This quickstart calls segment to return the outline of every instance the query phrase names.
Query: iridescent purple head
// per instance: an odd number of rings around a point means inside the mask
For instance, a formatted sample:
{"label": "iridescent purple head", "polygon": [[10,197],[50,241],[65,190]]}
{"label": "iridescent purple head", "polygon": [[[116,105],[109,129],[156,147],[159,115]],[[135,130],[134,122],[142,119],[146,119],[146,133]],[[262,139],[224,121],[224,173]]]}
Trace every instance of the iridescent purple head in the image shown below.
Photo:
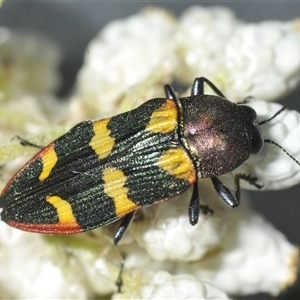
{"label": "iridescent purple head", "polygon": [[259,127],[255,110],[248,106],[233,103],[219,96],[207,95],[180,98],[183,108],[183,122],[182,126],[183,132],[183,137],[190,150],[193,159],[197,164],[198,177],[211,177],[227,173],[236,168],[248,159],[251,154],[256,154],[262,149],[264,142],[262,134]]}

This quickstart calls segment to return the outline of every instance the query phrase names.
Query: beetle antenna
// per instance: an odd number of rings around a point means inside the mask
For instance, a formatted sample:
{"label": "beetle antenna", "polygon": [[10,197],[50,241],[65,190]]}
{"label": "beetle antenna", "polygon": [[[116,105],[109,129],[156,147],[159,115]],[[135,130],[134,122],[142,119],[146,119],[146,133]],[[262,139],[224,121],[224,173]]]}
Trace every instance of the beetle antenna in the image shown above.
{"label": "beetle antenna", "polygon": [[[267,143],[272,144],[278,147],[279,148],[294,161],[299,165],[300,165],[300,162],[294,157],[285,149],[280,145],[272,140],[268,139],[265,139],[264,142]],[[272,117],[266,120],[264,120],[258,123],[260,125],[266,124],[272,120],[286,109],[286,108],[284,105],[280,110],[275,113]]]}
{"label": "beetle antenna", "polygon": [[264,120],[258,123],[260,125],[262,125],[271,121],[272,120],[286,109],[286,108],[284,105],[280,110],[275,113],[272,117],[266,120]]}
{"label": "beetle antenna", "polygon": [[266,143],[272,144],[278,147],[279,148],[294,161],[299,165],[300,165],[300,162],[294,157],[286,150],[281,146],[272,140],[268,139],[264,140],[265,144]]}

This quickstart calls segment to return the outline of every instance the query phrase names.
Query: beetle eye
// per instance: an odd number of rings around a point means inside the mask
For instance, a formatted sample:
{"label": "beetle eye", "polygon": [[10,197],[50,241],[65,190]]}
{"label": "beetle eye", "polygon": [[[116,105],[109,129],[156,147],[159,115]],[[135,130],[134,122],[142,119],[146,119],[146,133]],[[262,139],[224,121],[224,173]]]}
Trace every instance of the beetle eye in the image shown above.
{"label": "beetle eye", "polygon": [[252,121],[253,122],[257,121],[257,116],[256,112],[252,107],[245,105],[240,105],[242,106],[244,111],[246,111],[247,115],[249,115]]}
{"label": "beetle eye", "polygon": [[256,128],[253,132],[252,137],[252,145],[251,154],[255,154],[259,153],[262,149],[264,144],[264,140],[261,132],[257,129]]}
{"label": "beetle eye", "polygon": [[241,105],[244,112],[246,112],[247,116],[251,121],[253,125],[252,140],[251,154],[255,154],[259,153],[262,149],[264,144],[264,139],[258,125],[257,116],[256,112],[253,108],[246,105]]}

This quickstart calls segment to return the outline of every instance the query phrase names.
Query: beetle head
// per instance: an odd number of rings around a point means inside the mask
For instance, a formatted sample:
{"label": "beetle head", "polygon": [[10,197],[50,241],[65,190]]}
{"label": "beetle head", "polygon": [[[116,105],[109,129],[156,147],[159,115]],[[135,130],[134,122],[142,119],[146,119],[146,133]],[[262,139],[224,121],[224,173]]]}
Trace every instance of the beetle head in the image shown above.
{"label": "beetle head", "polygon": [[264,142],[262,134],[259,127],[255,110],[248,106],[233,103],[219,96],[207,95],[193,96],[181,99],[183,107],[183,114],[182,135],[185,143],[189,149],[194,161],[196,164],[199,177],[210,177],[224,174],[231,171],[236,168],[249,158],[250,154],[256,154],[262,149]]}

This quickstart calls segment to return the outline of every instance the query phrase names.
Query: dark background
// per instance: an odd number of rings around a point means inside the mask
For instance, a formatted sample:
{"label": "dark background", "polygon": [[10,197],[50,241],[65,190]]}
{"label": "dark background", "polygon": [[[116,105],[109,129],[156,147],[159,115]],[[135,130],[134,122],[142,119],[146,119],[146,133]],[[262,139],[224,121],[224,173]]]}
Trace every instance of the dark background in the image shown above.
{"label": "dark background", "polygon": [[[222,5],[233,9],[239,19],[249,22],[256,22],[266,20],[289,20],[300,17],[300,1],[230,1],[109,1],[25,1],[14,1],[6,0],[0,10],[0,26],[5,26],[16,29],[27,29],[42,33],[56,42],[61,46],[64,56],[61,68],[63,79],[63,86],[59,92],[59,96],[69,95],[77,73],[82,64],[86,46],[105,25],[112,20],[126,17],[137,12],[146,6],[153,5],[170,9],[174,14],[178,15],[189,6],[196,4],[204,6]],[[287,236],[292,243],[300,245],[300,185],[287,190],[271,192],[252,192],[252,202],[253,206]],[[300,87],[285,99],[285,104],[288,108],[300,111]],[[300,280],[297,284],[288,291],[275,299],[278,299],[300,299]],[[268,295],[261,294],[242,298],[243,299],[274,299]]]}

